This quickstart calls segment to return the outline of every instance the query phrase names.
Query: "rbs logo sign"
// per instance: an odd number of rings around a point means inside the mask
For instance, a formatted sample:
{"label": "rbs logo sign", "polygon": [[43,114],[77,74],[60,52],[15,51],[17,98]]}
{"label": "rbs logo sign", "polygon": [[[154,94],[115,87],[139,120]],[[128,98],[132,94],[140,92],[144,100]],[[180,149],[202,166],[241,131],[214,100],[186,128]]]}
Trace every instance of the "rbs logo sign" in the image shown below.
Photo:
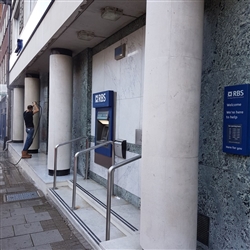
{"label": "rbs logo sign", "polygon": [[93,101],[93,106],[94,108],[107,107],[112,107],[113,105],[114,96],[114,92],[109,90],[108,91],[104,91],[96,93],[93,93],[92,99]]}
{"label": "rbs logo sign", "polygon": [[244,95],[244,90],[238,90],[236,91],[228,91],[228,98],[232,98],[243,97]]}
{"label": "rbs logo sign", "polygon": [[96,94],[95,97],[95,103],[99,103],[106,102],[106,93],[101,93],[103,94]]}

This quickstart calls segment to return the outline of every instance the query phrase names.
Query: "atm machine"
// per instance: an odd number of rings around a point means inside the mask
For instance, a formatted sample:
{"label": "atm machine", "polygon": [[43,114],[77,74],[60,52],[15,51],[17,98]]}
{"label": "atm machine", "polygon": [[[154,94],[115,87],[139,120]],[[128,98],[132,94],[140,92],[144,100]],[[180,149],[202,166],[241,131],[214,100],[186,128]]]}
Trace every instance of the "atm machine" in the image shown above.
{"label": "atm machine", "polygon": [[[93,94],[93,108],[95,108],[95,145],[103,143],[106,141],[113,141],[114,111],[114,92],[110,90],[106,91],[100,92]],[[112,145],[111,144],[95,149],[95,163],[103,166],[108,168],[108,167],[112,166]]]}

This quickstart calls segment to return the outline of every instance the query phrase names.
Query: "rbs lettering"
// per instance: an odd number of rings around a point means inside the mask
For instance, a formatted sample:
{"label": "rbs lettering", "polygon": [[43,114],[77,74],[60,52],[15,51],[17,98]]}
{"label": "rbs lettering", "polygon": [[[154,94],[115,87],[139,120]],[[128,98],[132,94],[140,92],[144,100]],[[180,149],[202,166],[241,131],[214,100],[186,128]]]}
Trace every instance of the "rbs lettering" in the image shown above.
{"label": "rbs lettering", "polygon": [[228,97],[232,98],[233,97],[243,97],[244,95],[244,90],[238,90],[236,91],[229,91],[228,93]]}
{"label": "rbs lettering", "polygon": [[99,94],[95,95],[95,103],[105,102],[106,100],[106,93],[102,93],[104,94]]}

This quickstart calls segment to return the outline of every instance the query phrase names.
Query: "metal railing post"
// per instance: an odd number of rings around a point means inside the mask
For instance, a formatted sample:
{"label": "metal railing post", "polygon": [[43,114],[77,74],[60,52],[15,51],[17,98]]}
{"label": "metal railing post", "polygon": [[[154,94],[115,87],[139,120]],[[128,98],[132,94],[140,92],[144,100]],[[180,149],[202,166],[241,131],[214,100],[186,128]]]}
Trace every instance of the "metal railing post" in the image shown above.
{"label": "metal railing post", "polygon": [[[72,198],[72,209],[75,210],[76,208],[76,190],[77,176],[78,156],[82,153],[87,153],[92,150],[110,144],[112,144],[112,161],[113,165],[108,169],[107,192],[107,199],[106,220],[106,240],[110,240],[110,232],[111,212],[111,200],[113,189],[114,184],[114,180],[113,173],[114,175],[114,170],[122,166],[139,159],[141,158],[141,154],[136,156],[119,163],[115,165],[114,162],[114,145],[113,141],[109,141],[78,152],[75,155],[74,159],[73,180],[73,184],[72,193],[73,191]],[[86,171],[85,175],[87,176],[87,164],[86,167]]]}
{"label": "metal railing post", "polygon": [[76,209],[75,203],[76,201],[76,187],[77,171],[77,164],[78,162],[77,157],[82,153],[86,153],[94,149],[96,149],[100,147],[102,147],[109,144],[112,144],[112,148],[113,146],[113,141],[107,141],[107,142],[100,144],[97,145],[90,148],[88,148],[84,150],[80,151],[75,154],[73,176],[73,186],[72,193],[73,191],[72,198],[72,208],[73,210]]}
{"label": "metal railing post", "polygon": [[107,188],[107,201],[106,218],[106,241],[110,240],[110,231],[111,213],[111,206],[112,188],[113,184],[114,186],[113,179],[113,173],[115,170],[116,169],[131,162],[132,162],[141,158],[141,155],[138,155],[131,158],[117,164],[112,166],[108,169],[108,173]]}
{"label": "metal railing post", "polygon": [[114,166],[112,166],[108,169],[108,173],[107,188],[107,199],[106,220],[106,241],[110,240],[110,229],[111,213],[111,196],[112,183],[113,185],[112,180],[113,170]]}
{"label": "metal railing post", "polygon": [[112,165],[115,165],[115,153],[114,144],[112,144]]}
{"label": "metal railing post", "polygon": [[77,174],[78,158],[79,153],[78,151],[75,155],[74,159],[74,163],[73,178],[73,187],[72,192],[73,190],[72,199],[72,209],[74,210],[76,209],[75,205],[76,201],[76,190]]}
{"label": "metal railing post", "polygon": [[8,152],[9,152],[8,148],[8,144],[12,142],[14,140],[8,140],[7,142],[6,140],[5,148],[6,149],[2,150],[7,152],[7,158],[8,156]]}
{"label": "metal railing post", "polygon": [[112,184],[110,188],[111,188],[111,195],[114,196],[115,195],[114,188],[114,171],[113,171],[110,177],[111,181]]}
{"label": "metal railing post", "polygon": [[[59,144],[55,146],[54,155],[54,176],[53,185],[53,189],[57,189],[56,186],[56,181],[57,165],[57,160],[58,148],[61,146],[77,141],[84,138],[85,138],[87,142],[88,140],[89,139],[85,136],[84,136],[77,138],[60,144]],[[87,143],[86,144],[87,146]]]}
{"label": "metal railing post", "polygon": [[[86,156],[85,171],[85,178],[83,179],[88,179],[88,175],[89,165],[89,153],[87,153]],[[89,148],[89,142],[90,141],[86,140],[86,149]]]}
{"label": "metal railing post", "polygon": [[[111,188],[111,195],[114,195],[114,171],[111,176],[111,185],[113,185],[109,188]],[[115,165],[115,153],[114,146],[113,144],[112,151],[112,166]]]}
{"label": "metal railing post", "polygon": [[14,140],[9,140],[5,142],[5,147],[3,151],[7,151],[8,149],[8,144]]}
{"label": "metal railing post", "polygon": [[56,187],[56,178],[57,164],[57,150],[59,146],[60,145],[56,145],[55,149],[54,150],[54,177],[53,188],[55,191]]}

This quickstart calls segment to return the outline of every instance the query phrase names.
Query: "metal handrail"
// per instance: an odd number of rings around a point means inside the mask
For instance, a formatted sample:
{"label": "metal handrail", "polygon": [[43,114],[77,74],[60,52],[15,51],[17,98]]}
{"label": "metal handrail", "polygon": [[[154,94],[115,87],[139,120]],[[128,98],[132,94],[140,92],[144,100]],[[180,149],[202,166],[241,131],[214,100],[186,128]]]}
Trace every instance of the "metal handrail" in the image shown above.
{"label": "metal handrail", "polygon": [[8,144],[14,140],[9,140],[5,142],[5,147],[3,151],[7,151],[8,149]]}
{"label": "metal handrail", "polygon": [[14,140],[11,139],[5,142],[5,148],[3,150],[4,153],[6,150],[7,154],[7,158],[8,156],[8,151],[9,153],[8,148],[9,143],[10,143]]}
{"label": "metal handrail", "polygon": [[[55,191],[56,187],[56,180],[57,164],[57,151],[59,147],[65,145],[79,140],[85,138],[86,140],[86,148],[90,147],[89,146],[88,138],[85,136],[81,136],[83,137],[79,137],[75,139],[62,143],[59,144],[55,146],[54,153],[54,177],[53,188]],[[87,170],[88,163],[88,159],[86,156],[86,168]]]}
{"label": "metal handrail", "polygon": [[78,152],[75,154],[74,161],[73,179],[73,186],[72,203],[72,209],[74,210],[76,209],[75,205],[76,199],[76,191],[77,173],[78,157],[81,153],[85,153],[97,148],[102,147],[109,144],[112,144],[112,166],[114,163],[114,142],[112,141],[107,141],[107,142],[100,144],[97,145],[86,149]]}
{"label": "metal handrail", "polygon": [[110,240],[110,229],[111,211],[111,198],[112,194],[113,178],[113,174],[114,170],[122,166],[139,159],[141,158],[141,155],[138,155],[112,166],[108,169],[107,192],[107,201],[106,218],[106,241]]}

